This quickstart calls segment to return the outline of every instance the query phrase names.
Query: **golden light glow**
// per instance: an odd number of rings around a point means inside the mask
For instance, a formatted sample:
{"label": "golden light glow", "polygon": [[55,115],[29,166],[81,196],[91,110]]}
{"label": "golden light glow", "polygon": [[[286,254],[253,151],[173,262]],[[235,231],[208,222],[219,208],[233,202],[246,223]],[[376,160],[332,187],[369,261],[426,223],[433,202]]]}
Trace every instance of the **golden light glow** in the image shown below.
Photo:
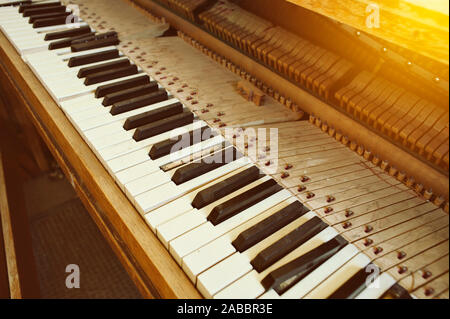
{"label": "golden light glow", "polygon": [[404,1],[412,4],[418,6],[434,11],[449,15],[449,1],[447,0],[402,0]]}

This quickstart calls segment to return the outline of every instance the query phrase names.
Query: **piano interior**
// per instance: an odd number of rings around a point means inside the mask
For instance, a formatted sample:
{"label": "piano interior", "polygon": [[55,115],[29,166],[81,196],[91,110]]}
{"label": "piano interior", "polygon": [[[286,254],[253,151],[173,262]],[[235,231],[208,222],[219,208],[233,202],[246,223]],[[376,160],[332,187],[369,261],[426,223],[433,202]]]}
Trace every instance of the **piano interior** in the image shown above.
{"label": "piano interior", "polygon": [[[28,228],[26,219],[20,224],[14,214],[23,209],[13,190],[33,171],[59,173],[72,187],[141,295],[146,298],[287,299],[449,299],[449,108],[448,3],[436,1],[423,6],[420,1],[367,1],[247,0],[0,0],[0,131],[11,127],[21,142],[2,141],[0,147],[0,206],[2,231],[0,251],[6,299],[34,296],[29,290],[33,277],[24,265],[31,245],[22,243]],[[29,173],[13,176],[14,164]]]}

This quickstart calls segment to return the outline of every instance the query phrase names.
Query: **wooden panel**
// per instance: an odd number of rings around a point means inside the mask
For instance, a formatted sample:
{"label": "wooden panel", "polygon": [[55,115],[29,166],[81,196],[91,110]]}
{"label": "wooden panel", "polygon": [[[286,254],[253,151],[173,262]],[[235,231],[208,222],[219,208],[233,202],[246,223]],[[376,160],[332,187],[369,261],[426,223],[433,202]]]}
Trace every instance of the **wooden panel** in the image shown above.
{"label": "wooden panel", "polygon": [[[449,33],[448,4],[442,3],[442,10],[447,13],[442,13],[422,8],[419,6],[413,5],[408,1],[402,0],[398,1],[382,0],[373,1],[365,0],[286,0],[292,3],[351,26],[355,28],[384,39],[405,48],[415,51],[420,52],[424,55],[430,57],[447,65],[449,64]],[[374,27],[370,28],[366,22],[371,13],[370,8],[371,3],[377,5],[379,9],[379,27]],[[416,0],[415,3],[420,4]]]}
{"label": "wooden panel", "polygon": [[10,214],[7,197],[3,165],[2,154],[0,151],[0,223],[1,227],[0,232],[0,268],[0,298],[21,298],[21,293],[19,281],[15,250],[11,226]]}

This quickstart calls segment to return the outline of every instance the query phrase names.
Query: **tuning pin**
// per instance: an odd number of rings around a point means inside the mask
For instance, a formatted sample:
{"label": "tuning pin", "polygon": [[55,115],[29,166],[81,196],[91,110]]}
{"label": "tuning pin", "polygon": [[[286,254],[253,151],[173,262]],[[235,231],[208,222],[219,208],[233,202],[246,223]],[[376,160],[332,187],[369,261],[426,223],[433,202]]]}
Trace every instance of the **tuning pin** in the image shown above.
{"label": "tuning pin", "polygon": [[331,137],[334,137],[336,133],[336,131],[334,127],[330,127],[328,131],[328,135]]}
{"label": "tuning pin", "polygon": [[424,188],[425,187],[421,184],[416,184],[415,189],[415,191],[419,194],[421,194],[423,192]]}
{"label": "tuning pin", "polygon": [[426,200],[430,201],[433,196],[433,190],[431,189],[429,189],[425,191],[423,195]]}
{"label": "tuning pin", "polygon": [[380,167],[383,171],[386,171],[389,167],[389,162],[387,160],[383,160]]}
{"label": "tuning pin", "polygon": [[324,213],[327,214],[328,214],[332,212],[333,212],[334,209],[331,207],[325,207],[324,209]]}
{"label": "tuning pin", "polygon": [[357,153],[358,155],[363,156],[365,151],[364,147],[362,146],[358,146]]}
{"label": "tuning pin", "polygon": [[377,155],[375,155],[372,160],[372,163],[376,166],[378,166],[380,164],[381,160]]}
{"label": "tuning pin", "polygon": [[358,146],[356,142],[352,141],[351,143],[350,141],[350,148],[352,151],[356,151],[357,147]]}
{"label": "tuning pin", "polygon": [[372,154],[370,150],[365,150],[364,155],[364,159],[365,159],[369,161],[371,160],[372,156]]}
{"label": "tuning pin", "polygon": [[389,175],[393,177],[398,173],[398,169],[396,167],[392,166],[393,167],[390,167],[389,171]]}
{"label": "tuning pin", "polygon": [[399,172],[397,176],[397,180],[401,182],[404,182],[406,178],[406,172],[402,171],[400,172]]}
{"label": "tuning pin", "polygon": [[309,118],[309,122],[312,124],[314,124],[316,120],[316,118],[312,113]]}
{"label": "tuning pin", "polygon": [[341,143],[346,146],[347,144],[348,146],[349,140],[348,136],[343,136],[341,140]]}
{"label": "tuning pin", "polygon": [[330,195],[329,195],[325,198],[327,198],[327,202],[330,203],[335,201],[336,199],[334,196]]}

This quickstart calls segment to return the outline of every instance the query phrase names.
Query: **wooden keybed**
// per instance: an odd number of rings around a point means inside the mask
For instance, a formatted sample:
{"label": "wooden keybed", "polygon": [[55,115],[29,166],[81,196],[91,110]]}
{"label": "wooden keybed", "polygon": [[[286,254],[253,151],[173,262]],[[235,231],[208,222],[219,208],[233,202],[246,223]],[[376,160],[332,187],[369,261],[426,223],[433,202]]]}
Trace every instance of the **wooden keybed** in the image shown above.
{"label": "wooden keybed", "polygon": [[[404,185],[411,178],[402,170],[412,169],[424,169],[425,173],[414,176],[424,185],[418,191],[448,211],[446,199],[423,191],[433,185],[436,194],[448,194],[448,179],[410,154],[399,149],[357,123],[339,113],[320,100],[300,90],[285,79],[268,71],[265,67],[201,30],[196,28],[166,9],[148,1],[135,1],[153,10],[155,14],[164,16],[172,25],[187,33],[179,33],[179,38],[147,39],[128,35],[126,29],[122,33],[113,17],[101,19],[81,13],[82,17],[94,25],[97,21],[107,30],[113,25],[121,35],[122,43],[120,47],[125,53],[213,127],[221,128],[232,127],[267,128],[276,127],[280,129],[279,150],[280,160],[275,177],[281,184],[292,191],[362,250],[373,254],[372,258],[380,258],[381,265],[406,286],[413,277],[397,273],[396,264],[391,262],[401,241],[399,236],[407,229],[400,227],[390,227],[389,218],[397,217],[397,223],[416,217],[413,223],[408,223],[408,229],[418,229],[418,234],[410,242],[429,236],[420,249],[430,248],[442,242],[443,247],[435,249],[439,255],[445,252],[445,237],[448,245],[448,233],[441,226],[448,222],[448,216],[431,203],[426,204]],[[200,296],[196,290],[137,213],[28,68],[19,58],[7,40],[1,34],[2,73],[10,76],[5,83],[19,88],[27,111],[32,115],[41,134],[73,183],[83,201],[144,295],[168,298],[191,298]],[[234,86],[241,77],[257,84],[273,97],[260,109],[240,97]],[[321,180],[321,170],[337,169],[335,181]],[[188,46],[186,41],[233,72],[226,71]],[[449,294],[444,283],[447,275],[439,276],[439,295]],[[259,142],[249,141],[242,151],[248,153],[254,148],[261,150]],[[389,153],[390,149],[394,153],[387,164],[373,154]],[[374,215],[374,208],[381,208],[386,197],[393,195],[388,207]],[[359,183],[375,183],[363,191],[353,193],[345,188],[365,188]],[[420,276],[418,262],[412,259],[409,266],[416,276]],[[361,236],[367,226],[372,227],[371,243],[367,244],[367,237]],[[406,212],[394,204],[411,200],[411,205]],[[429,267],[440,270],[445,269],[445,263],[440,259]],[[162,30],[160,20],[153,17],[154,30]],[[305,117],[303,112],[314,113],[308,121],[294,122]],[[380,255],[374,251],[382,244],[389,247]],[[345,180],[353,169],[358,172],[353,179]],[[222,88],[223,94],[211,94],[218,85]],[[270,88],[265,84],[278,81],[279,87]],[[333,163],[336,156],[343,162],[342,167]],[[186,34],[192,34],[208,47],[204,46]],[[76,1],[86,6],[86,13],[93,8],[82,1]],[[261,167],[266,166],[267,159],[258,159]],[[209,71],[210,77],[207,82],[201,75]],[[333,182],[341,185],[342,189],[333,189]],[[194,61],[197,67],[194,71],[188,64]],[[347,125],[352,125],[353,131],[342,130]],[[308,154],[320,155],[319,150],[323,152],[323,157],[312,157]],[[304,140],[290,139],[291,133]],[[308,164],[318,160],[324,162],[320,165]],[[438,231],[437,237],[430,236],[430,231]],[[415,251],[412,243],[407,253]],[[221,48],[221,57],[208,48],[217,52]],[[339,194],[332,200],[329,194]],[[420,227],[424,219],[428,225]],[[346,224],[350,216],[352,225]],[[341,126],[331,126],[339,121]],[[369,224],[377,221],[375,228]],[[317,110],[322,106],[326,111]]]}

